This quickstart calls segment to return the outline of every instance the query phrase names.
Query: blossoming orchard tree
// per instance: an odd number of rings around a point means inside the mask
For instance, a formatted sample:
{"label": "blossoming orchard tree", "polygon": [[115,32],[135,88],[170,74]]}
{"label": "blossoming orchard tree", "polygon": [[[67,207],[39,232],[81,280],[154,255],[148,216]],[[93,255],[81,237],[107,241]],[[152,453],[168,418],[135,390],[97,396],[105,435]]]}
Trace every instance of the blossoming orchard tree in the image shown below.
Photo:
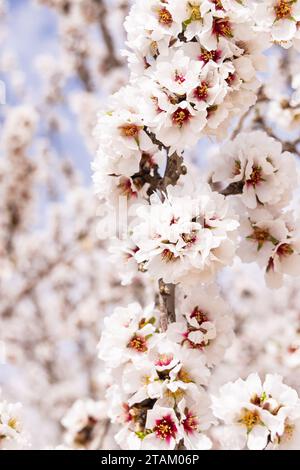
{"label": "blossoming orchard tree", "polygon": [[[0,1],[0,161],[0,449],[235,449],[300,449],[300,298],[299,167],[300,147],[300,0],[24,0],[20,2]],[[127,36],[126,51],[122,51],[124,24]],[[92,186],[89,157],[94,158]]]}
{"label": "blossoming orchard tree", "polygon": [[[235,325],[230,298],[230,265],[237,276],[240,263],[257,263],[270,290],[293,284],[293,277],[300,275],[300,245],[299,220],[294,210],[298,175],[296,158],[299,154],[299,72],[294,61],[300,44],[300,1],[296,0],[136,0],[125,22],[130,78],[128,84],[110,97],[105,110],[100,112],[95,133],[99,150],[93,164],[95,188],[104,211],[103,226],[117,228],[119,233],[109,233],[118,271],[122,271],[124,286],[140,271],[153,292],[153,303],[146,305],[137,302],[117,307],[112,315],[106,317],[98,354],[112,374],[108,393],[109,418],[120,427],[114,439],[122,449],[275,449],[300,448],[300,401],[296,391],[283,383],[281,376],[275,373],[267,374],[263,382],[254,371],[244,380],[240,379],[223,385],[228,376],[216,381],[220,363],[233,340]],[[200,140],[209,138],[219,142],[210,155],[209,170],[198,167],[191,158],[191,151]],[[276,84],[269,80],[268,71],[276,72]],[[274,45],[278,46],[273,55],[264,53]],[[296,138],[287,131],[298,130]]]}

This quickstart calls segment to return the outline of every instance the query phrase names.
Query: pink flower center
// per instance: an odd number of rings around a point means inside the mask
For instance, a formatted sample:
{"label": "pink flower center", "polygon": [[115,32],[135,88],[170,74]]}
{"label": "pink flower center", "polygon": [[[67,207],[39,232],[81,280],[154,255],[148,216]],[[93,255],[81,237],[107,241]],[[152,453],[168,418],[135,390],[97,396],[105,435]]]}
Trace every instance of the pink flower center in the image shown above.
{"label": "pink flower center", "polygon": [[171,438],[176,438],[177,428],[173,420],[172,419],[171,415],[167,415],[162,418],[157,420],[156,419],[156,424],[154,428],[154,431],[157,437],[162,440],[170,441]]}
{"label": "pink flower center", "polygon": [[246,181],[247,185],[255,187],[257,185],[261,182],[264,181],[262,177],[262,168],[259,166],[255,166],[252,168],[252,172],[248,180]]}
{"label": "pink flower center", "polygon": [[164,367],[169,366],[173,359],[173,355],[163,354],[161,355],[160,355],[158,360],[155,364],[155,365],[160,367]]}
{"label": "pink flower center", "polygon": [[191,434],[198,429],[199,422],[198,417],[194,415],[191,411],[186,408],[185,410],[185,414],[186,416],[182,423],[183,426],[185,431],[187,434]]}
{"label": "pink flower center", "polygon": [[200,343],[196,343],[189,338],[190,334],[194,332],[199,332],[204,333],[207,331],[200,328],[198,328],[188,327],[187,331],[184,332],[182,336],[184,338],[181,344],[184,345],[187,341],[188,346],[190,349],[201,350],[206,347],[208,343],[207,344],[204,340]]}
{"label": "pink flower center", "polygon": [[197,237],[195,233],[191,232],[193,233],[185,233],[181,235],[182,238],[184,242],[185,242],[187,246],[191,246],[193,244],[197,241]]}
{"label": "pink flower center", "polygon": [[207,82],[205,81],[203,81],[194,91],[194,97],[199,100],[201,101],[205,101],[208,97],[208,91],[209,87]]}
{"label": "pink flower center", "polygon": [[175,80],[176,82],[181,84],[185,82],[186,80],[183,74],[181,74],[177,72],[175,74]]}
{"label": "pink flower center", "polygon": [[199,60],[204,62],[205,64],[209,62],[211,60],[215,62],[217,62],[221,57],[222,52],[220,50],[216,50],[208,51],[204,49],[203,49],[199,57]]}
{"label": "pink flower center", "polygon": [[217,37],[221,36],[231,38],[233,37],[232,27],[230,21],[226,18],[215,18],[213,24],[213,32]]}
{"label": "pink flower center", "polygon": [[253,229],[253,233],[246,238],[249,240],[251,240],[258,244],[258,249],[260,250],[266,241],[274,241],[273,236],[272,238],[268,230],[254,226]]}
{"label": "pink flower center", "polygon": [[209,321],[207,314],[200,310],[198,306],[196,306],[192,312],[191,314],[191,318],[195,318],[197,321],[199,325],[200,325],[205,322]]}
{"label": "pink flower center", "polygon": [[222,4],[222,1],[220,0],[212,0],[212,3],[214,3],[216,7],[217,10],[224,10],[224,8]]}
{"label": "pink flower center", "polygon": [[185,108],[179,108],[173,113],[172,118],[172,120],[175,125],[181,128],[184,124],[190,120],[191,116],[191,114],[189,110]]}
{"label": "pink flower center", "polygon": [[127,403],[123,403],[122,407],[124,415],[124,420],[127,424],[128,423],[132,421],[132,416],[130,412],[130,408],[128,404]]}
{"label": "pink flower center", "polygon": [[131,339],[127,345],[128,348],[136,350],[138,352],[144,353],[145,352],[148,350],[146,338],[140,335],[135,334]]}
{"label": "pink flower center", "polygon": [[247,429],[248,432],[252,431],[253,428],[257,425],[262,424],[260,417],[260,416],[257,410],[250,410],[244,409],[242,412],[239,422],[245,425]]}
{"label": "pink flower center", "polygon": [[229,86],[234,83],[234,82],[236,78],[236,74],[234,73],[230,73],[227,78],[226,81]]}

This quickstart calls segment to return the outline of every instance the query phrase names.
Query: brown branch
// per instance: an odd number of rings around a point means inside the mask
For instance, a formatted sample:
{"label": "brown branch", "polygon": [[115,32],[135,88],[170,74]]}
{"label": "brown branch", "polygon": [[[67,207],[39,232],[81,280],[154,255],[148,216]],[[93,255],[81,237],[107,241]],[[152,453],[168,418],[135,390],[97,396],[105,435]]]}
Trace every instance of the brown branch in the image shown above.
{"label": "brown branch", "polygon": [[[147,127],[144,127],[144,131],[150,138],[153,144],[158,146],[159,150],[165,150],[167,155],[167,159],[165,171],[163,178],[156,170],[155,176],[151,178],[153,179],[146,181],[150,183],[150,194],[156,191],[160,191],[164,193],[169,185],[175,186],[180,178],[181,175],[185,175],[187,173],[187,169],[184,163],[183,155],[179,155],[175,152],[169,156],[170,148],[165,146],[162,142],[157,139],[154,133],[150,131]],[[161,196],[164,198],[164,195]]]}
{"label": "brown branch", "polygon": [[160,308],[161,312],[160,321],[161,330],[164,332],[166,331],[169,323],[173,323],[176,321],[175,304],[175,284],[165,284],[161,278],[159,281],[160,304]]}
{"label": "brown branch", "polygon": [[[187,173],[187,169],[184,163],[183,155],[179,155],[175,152],[170,155],[169,156],[170,148],[166,146],[156,138],[155,134],[150,131],[146,126],[144,129],[147,134],[155,145],[157,145],[160,150],[165,150],[167,154],[167,159],[165,171],[163,177],[159,175],[157,168],[154,176],[151,181],[150,188],[150,194],[156,191],[160,191],[162,199],[164,199],[167,186],[171,185],[175,186],[180,178],[181,175],[185,175]],[[161,314],[160,321],[161,330],[166,331],[169,323],[173,323],[176,321],[175,304],[175,284],[165,284],[162,279],[159,282],[159,291],[160,297],[159,302]]]}
{"label": "brown branch", "polygon": [[242,194],[244,184],[243,181],[239,181],[239,182],[232,183],[224,189],[221,191],[219,191],[219,193],[225,196]]}
{"label": "brown branch", "polygon": [[110,23],[107,17],[107,8],[105,4],[104,0],[93,0],[98,6],[99,10],[98,17],[99,25],[102,36],[107,50],[107,54],[105,59],[103,62],[106,73],[112,69],[123,66],[122,62],[119,58],[116,52],[113,38],[110,32]]}
{"label": "brown branch", "polygon": [[178,155],[177,153],[174,153],[170,156],[168,156],[166,168],[165,173],[160,185],[160,190],[165,191],[167,186],[171,185],[175,186],[180,178],[181,175],[185,175],[187,173],[187,169],[185,165],[183,165],[183,156]]}
{"label": "brown branch", "polygon": [[76,66],[76,70],[79,77],[83,85],[85,90],[90,93],[95,91],[94,86],[90,72],[86,63],[86,58],[83,53],[78,58],[78,62]]}

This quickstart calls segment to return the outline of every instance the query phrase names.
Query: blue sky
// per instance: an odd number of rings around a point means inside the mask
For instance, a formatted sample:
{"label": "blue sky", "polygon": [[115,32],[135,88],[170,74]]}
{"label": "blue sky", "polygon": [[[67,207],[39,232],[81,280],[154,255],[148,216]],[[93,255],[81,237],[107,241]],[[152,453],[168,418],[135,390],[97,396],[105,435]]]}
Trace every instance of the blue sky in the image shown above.
{"label": "blue sky", "polygon": [[[48,8],[38,5],[34,2],[29,0],[8,0],[8,29],[7,44],[10,48],[16,54],[19,65],[26,77],[26,81],[27,95],[21,98],[26,102],[36,104],[38,103],[41,86],[39,75],[35,68],[35,60],[38,56],[46,53],[56,57],[59,53],[57,15]],[[66,128],[63,133],[53,136],[52,141],[59,155],[71,158],[82,171],[86,182],[90,183],[90,158],[78,129],[75,117],[67,105],[63,105],[57,108],[60,115],[66,123]],[[18,100],[12,95],[8,79],[2,77],[6,85],[8,106],[17,104]],[[66,94],[81,87],[80,83],[75,80],[69,80],[65,90]],[[41,121],[40,132],[43,136],[43,126]]]}

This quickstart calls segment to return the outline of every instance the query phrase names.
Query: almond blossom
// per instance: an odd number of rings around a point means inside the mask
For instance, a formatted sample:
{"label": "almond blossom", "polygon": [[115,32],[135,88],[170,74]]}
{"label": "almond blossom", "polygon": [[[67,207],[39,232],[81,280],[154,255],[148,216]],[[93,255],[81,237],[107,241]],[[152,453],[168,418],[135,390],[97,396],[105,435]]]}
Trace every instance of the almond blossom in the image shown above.
{"label": "almond blossom", "polygon": [[293,188],[297,181],[296,177],[297,173],[295,162],[293,155],[288,152],[282,152],[282,147],[281,143],[270,137],[265,133],[261,131],[257,131],[249,133],[242,133],[237,136],[235,140],[227,143],[222,149],[222,159],[217,156],[218,160],[215,166],[212,178],[214,182],[221,182],[226,187],[233,184],[240,188],[241,195],[241,199],[247,208],[254,209],[259,205],[286,205],[291,197]]}
{"label": "almond blossom", "polygon": [[[148,98],[149,104],[152,98],[157,109],[154,121],[149,121],[149,126],[155,133],[160,141],[174,150],[181,151],[194,145],[201,135],[218,133],[218,126],[227,119],[248,109],[255,101],[255,94],[258,84],[255,72],[263,67],[262,44],[258,42],[251,27],[251,17],[247,8],[234,2],[215,3],[208,1],[181,1],[173,0],[169,2],[151,1],[146,10],[146,16],[153,27],[149,28],[148,21],[144,20],[145,10],[142,0],[135,3],[125,23],[128,36],[127,45],[131,51],[126,52],[132,72],[132,80],[137,87],[150,88],[153,96]],[[164,99],[159,98],[162,92]],[[141,80],[145,76],[143,86]]]}
{"label": "almond blossom", "polygon": [[[1,386],[7,401],[0,400],[0,449],[21,449],[29,447],[26,429],[30,429],[32,448],[172,451],[231,450],[280,450],[300,448],[300,323],[299,304],[300,249],[298,176],[300,97],[299,43],[299,0],[28,0],[21,2],[0,1],[0,105],[1,139],[0,148],[0,348]],[[91,187],[90,165],[96,198]],[[23,28],[31,24],[29,37]]]}
{"label": "almond blossom", "polygon": [[250,212],[249,215],[241,220],[241,233],[243,237],[241,244],[238,250],[239,255],[244,261],[249,262],[255,261],[264,268],[266,281],[269,286],[274,288],[282,286],[284,274],[295,276],[299,276],[300,272],[300,257],[298,233],[298,223],[294,221],[292,214],[273,214],[265,209],[260,208]]}
{"label": "almond blossom", "polygon": [[15,450],[19,448],[24,448],[28,447],[28,437],[24,429],[23,423],[23,419],[22,407],[21,403],[17,403],[13,404],[6,402],[8,401],[0,400],[0,428],[1,444],[0,449]]}
{"label": "almond blossom", "polygon": [[234,255],[235,243],[234,235],[239,223],[231,214],[224,197],[216,193],[211,192],[208,187],[203,186],[202,190],[190,195],[185,194],[181,196],[182,190],[177,191],[168,189],[165,200],[161,201],[157,195],[151,196],[151,205],[138,208],[137,212],[140,222],[136,223],[134,232],[131,238],[138,248],[135,257],[138,263],[143,263],[144,267],[152,277],[161,278],[166,282],[176,283],[186,280],[191,283],[199,281],[209,281],[220,268],[230,263]]}
{"label": "almond blossom", "polygon": [[218,295],[217,289],[213,285],[209,285],[204,288],[195,287],[189,290],[187,294],[181,296],[178,303],[177,314],[177,321],[169,326],[168,334],[172,340],[182,344],[184,348],[188,349],[187,355],[192,355],[194,350],[199,355],[203,354],[206,362],[211,367],[219,362],[223,357],[225,350],[229,347],[233,337],[233,328],[232,319],[228,314],[228,308],[225,303]]}
{"label": "almond blossom", "polygon": [[152,304],[144,311],[139,304],[133,303],[126,308],[118,307],[110,317],[105,318],[105,330],[102,336],[99,346],[99,357],[104,360],[108,360],[111,367],[115,367],[120,364],[126,362],[131,358],[136,357],[147,352],[153,341],[153,335],[156,330],[156,326],[158,316]]}
{"label": "almond blossom", "polygon": [[270,31],[271,36],[273,41],[281,44],[285,47],[290,46],[295,38],[297,43],[299,40],[299,35],[297,22],[300,20],[300,4],[298,0],[265,0],[267,1],[257,3],[257,5],[254,13],[254,17],[258,27],[264,30]]}
{"label": "almond blossom", "polygon": [[226,428],[226,434],[225,438],[229,445],[236,449],[242,449],[246,447],[251,450],[260,450],[266,448],[269,443],[276,439],[276,435],[280,435],[284,434],[285,420],[285,415],[292,411],[299,411],[299,399],[295,390],[282,383],[282,378],[277,375],[267,375],[263,384],[257,374],[252,374],[244,381],[240,379],[234,382],[229,383],[221,387],[219,397],[213,397],[213,411],[216,417],[224,421]]}

